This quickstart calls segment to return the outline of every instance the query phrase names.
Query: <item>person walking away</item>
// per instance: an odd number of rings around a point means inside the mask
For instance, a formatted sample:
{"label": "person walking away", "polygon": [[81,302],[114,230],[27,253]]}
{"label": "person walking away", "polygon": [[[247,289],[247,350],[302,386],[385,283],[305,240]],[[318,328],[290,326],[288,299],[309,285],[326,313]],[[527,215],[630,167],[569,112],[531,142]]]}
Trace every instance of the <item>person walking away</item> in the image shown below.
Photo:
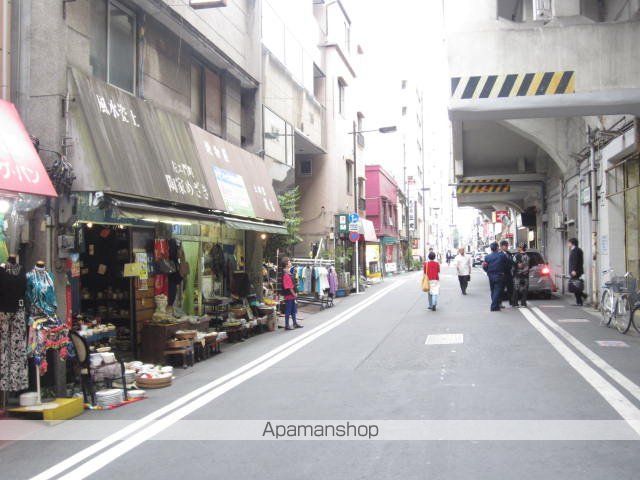
{"label": "person walking away", "polygon": [[518,252],[513,257],[514,266],[513,269],[514,273],[513,282],[513,295],[512,304],[518,308],[519,302],[522,307],[527,307],[527,302],[529,283],[530,260],[528,254],[526,253],[527,247],[525,242],[521,242],[518,247]]}
{"label": "person walking away", "polygon": [[440,281],[439,283],[440,264],[436,261],[436,255],[434,252],[430,252],[428,256],[428,261],[424,263],[423,270],[429,281],[429,290],[428,294],[429,306],[428,308],[433,311],[436,311],[438,301]]}
{"label": "person walking away", "polygon": [[489,281],[491,293],[491,306],[490,310],[493,312],[500,311],[500,304],[504,290],[505,273],[509,266],[506,255],[500,250],[497,242],[494,242],[490,245],[491,253],[485,257],[483,264],[483,269],[487,274]]}
{"label": "person walking away", "polygon": [[452,259],[452,255],[450,250],[448,250],[446,254],[446,259],[447,265],[450,265],[450,263]]}
{"label": "person walking away", "polygon": [[569,267],[570,279],[573,285],[572,289],[575,296],[577,306],[583,306],[583,300],[588,297],[584,292],[584,284],[581,278],[584,273],[584,255],[582,249],[579,248],[577,238],[572,238],[567,242],[570,250],[569,261]]}
{"label": "person walking away", "polygon": [[460,248],[457,255],[454,260],[454,265],[456,268],[460,286],[463,295],[466,295],[468,284],[470,280],[470,276],[472,268],[472,259],[470,255],[465,255],[465,248]]}
{"label": "person walking away", "polygon": [[[292,267],[289,257],[283,257],[281,264],[283,270],[282,279],[282,291],[284,295],[285,303],[285,330],[292,330],[295,328],[303,328],[303,326],[298,324],[296,319],[297,313],[297,308],[296,299],[297,295],[295,286],[290,272]],[[289,324],[290,317],[293,321],[293,329]]]}
{"label": "person walking away", "polygon": [[[505,273],[505,281],[504,279],[507,300],[512,307],[513,305],[513,285],[514,287],[513,278],[513,260],[512,255],[509,251],[509,243],[507,240],[503,240],[500,243],[500,247],[501,251],[507,259],[508,267]],[[501,301],[501,308],[503,308],[502,303],[502,298]]]}

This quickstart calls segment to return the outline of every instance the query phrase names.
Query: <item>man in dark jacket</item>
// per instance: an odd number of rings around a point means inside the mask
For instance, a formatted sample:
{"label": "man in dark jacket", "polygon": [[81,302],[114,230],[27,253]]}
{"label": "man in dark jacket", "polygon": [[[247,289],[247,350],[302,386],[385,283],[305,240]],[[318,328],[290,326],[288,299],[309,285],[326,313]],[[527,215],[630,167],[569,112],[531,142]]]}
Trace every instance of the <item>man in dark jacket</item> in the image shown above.
{"label": "man in dark jacket", "polygon": [[[576,238],[572,238],[567,242],[570,250],[569,261],[569,271],[571,280],[581,280],[581,278],[584,273],[584,258],[583,251],[578,246],[578,241]],[[583,305],[583,300],[587,297],[582,288],[578,288],[578,285],[585,285],[581,282],[575,282],[574,293],[576,300],[576,305],[581,306]]]}
{"label": "man in dark jacket", "polygon": [[[506,295],[509,302],[512,307],[513,305],[513,266],[513,260],[512,255],[509,251],[509,243],[506,239],[502,239],[500,243],[500,248],[502,253],[506,256],[509,266],[505,272],[504,286],[506,291]],[[501,300],[502,303],[502,297]]]}
{"label": "man in dark jacket", "polygon": [[505,254],[499,250],[497,242],[493,242],[490,246],[492,253],[486,256],[483,264],[483,268],[487,274],[489,280],[491,292],[491,311],[500,311],[500,304],[504,289],[505,274],[510,265]]}

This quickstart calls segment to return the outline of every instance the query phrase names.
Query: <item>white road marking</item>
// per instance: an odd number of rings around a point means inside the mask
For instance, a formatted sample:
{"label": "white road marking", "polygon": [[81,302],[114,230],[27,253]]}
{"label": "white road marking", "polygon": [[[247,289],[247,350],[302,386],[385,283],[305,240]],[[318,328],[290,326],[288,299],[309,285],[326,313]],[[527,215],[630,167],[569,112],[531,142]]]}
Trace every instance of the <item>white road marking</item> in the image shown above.
{"label": "white road marking", "polygon": [[544,305],[539,305],[540,307],[545,308],[565,308],[565,306],[563,305],[554,305],[542,304]]}
{"label": "white road marking", "polygon": [[559,334],[590,361],[612,379],[634,396],[638,400],[640,400],[640,387],[616,369],[587,347],[567,331],[556,324],[545,314],[537,309],[532,309],[537,313],[541,320],[547,324],[552,329]]}
{"label": "white road marking", "polygon": [[[94,445],[80,452],[34,477],[30,480],[47,480],[63,472],[112,444],[127,437],[124,441],[107,449],[73,470],[62,476],[59,480],[81,480],[92,474],[168,427],[240,384],[259,374],[295,352],[348,320],[378,300],[405,283],[406,279],[394,283],[380,292],[350,308],[335,318],[299,336],[226,375],[172,402],[173,408],[163,407],[161,415],[157,411],[127,427],[124,435],[121,431]],[[171,413],[149,425],[167,412]]]}
{"label": "white road marking", "polygon": [[[610,404],[638,435],[640,435],[640,410],[631,402],[616,388],[601,375],[574,352],[555,335],[542,321],[537,318],[531,310],[527,309],[520,309],[520,311],[529,322],[574,369],[579,374]],[[544,315],[539,309],[534,307],[536,313]]]}
{"label": "white road marking", "polygon": [[434,345],[457,344],[463,344],[463,334],[435,334],[433,335],[428,335],[425,342],[426,345]]}
{"label": "white road marking", "polygon": [[628,348],[629,346],[626,342],[622,341],[614,340],[598,340],[594,342],[596,343],[602,347],[613,347],[624,348]]}
{"label": "white road marking", "polygon": [[573,319],[560,319],[556,321],[559,323],[590,323],[589,319],[575,318]]}

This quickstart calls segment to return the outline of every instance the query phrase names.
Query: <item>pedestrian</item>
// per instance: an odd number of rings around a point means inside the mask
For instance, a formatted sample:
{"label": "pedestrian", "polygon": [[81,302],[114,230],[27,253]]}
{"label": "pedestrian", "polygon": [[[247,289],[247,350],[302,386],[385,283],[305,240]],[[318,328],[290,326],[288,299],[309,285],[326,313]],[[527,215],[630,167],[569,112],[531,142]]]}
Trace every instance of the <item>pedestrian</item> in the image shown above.
{"label": "pedestrian", "polygon": [[527,302],[529,283],[530,260],[528,254],[526,253],[527,247],[526,242],[521,242],[518,246],[518,252],[513,257],[514,266],[513,270],[514,274],[513,279],[513,297],[512,304],[518,308],[519,303],[523,307],[527,307]]}
{"label": "pedestrian", "polygon": [[436,260],[436,255],[433,251],[428,254],[428,261],[423,264],[423,271],[429,281],[429,291],[428,293],[429,307],[432,311],[436,311],[438,301],[440,284],[439,280],[440,264]]}
{"label": "pedestrian", "polygon": [[466,295],[468,284],[470,280],[470,276],[472,268],[472,259],[471,255],[465,255],[465,248],[459,248],[458,253],[454,260],[454,265],[457,271],[460,287],[463,295]]}
{"label": "pedestrian", "polygon": [[505,274],[509,266],[507,262],[507,258],[503,252],[499,251],[499,247],[497,242],[493,242],[490,246],[491,253],[485,257],[483,264],[483,269],[487,274],[489,281],[491,293],[491,306],[490,310],[493,312],[500,311],[500,304],[504,289]]}
{"label": "pedestrian", "polygon": [[[510,305],[513,306],[513,260],[512,255],[509,251],[509,243],[506,239],[502,239],[500,243],[500,248],[502,253],[506,258],[508,263],[508,267],[505,273],[505,283],[504,287],[505,289],[506,297]],[[501,308],[503,308],[502,303],[502,297],[501,300]],[[503,296],[504,299],[504,293]]]}
{"label": "pedestrian", "polygon": [[570,251],[569,260],[570,286],[570,290],[574,293],[577,306],[583,306],[583,300],[587,298],[587,296],[584,292],[584,283],[581,278],[584,273],[584,255],[582,249],[579,248],[577,238],[570,238],[568,244]]}
{"label": "pedestrian", "polygon": [[448,250],[446,254],[446,259],[447,265],[450,265],[450,263],[452,259],[452,255],[450,250]]}
{"label": "pedestrian", "polygon": [[[283,257],[281,264],[283,272],[282,275],[282,282],[281,289],[284,295],[285,303],[285,330],[292,330],[295,328],[303,328],[303,326],[297,323],[297,306],[296,301],[297,295],[296,290],[291,273],[292,266],[289,257]],[[293,321],[293,328],[289,324],[290,317]]]}

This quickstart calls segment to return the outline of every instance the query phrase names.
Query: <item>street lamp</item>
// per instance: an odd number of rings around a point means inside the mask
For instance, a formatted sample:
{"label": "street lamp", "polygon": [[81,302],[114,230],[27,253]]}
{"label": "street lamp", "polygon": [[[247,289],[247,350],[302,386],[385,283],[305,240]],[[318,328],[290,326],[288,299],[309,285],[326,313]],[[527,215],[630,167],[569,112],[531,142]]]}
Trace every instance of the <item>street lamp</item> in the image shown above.
{"label": "street lamp", "polygon": [[[354,119],[353,124],[353,128],[351,133],[353,140],[353,163],[354,201],[354,210],[357,215],[359,210],[358,205],[358,186],[357,163],[357,135],[367,133],[374,132],[383,133],[381,134],[391,133],[397,131],[397,127],[393,126],[379,127],[381,128],[370,130],[365,130],[357,131],[357,123]],[[359,238],[355,243],[355,271],[356,281],[355,285],[356,289],[356,294],[359,293]]]}

